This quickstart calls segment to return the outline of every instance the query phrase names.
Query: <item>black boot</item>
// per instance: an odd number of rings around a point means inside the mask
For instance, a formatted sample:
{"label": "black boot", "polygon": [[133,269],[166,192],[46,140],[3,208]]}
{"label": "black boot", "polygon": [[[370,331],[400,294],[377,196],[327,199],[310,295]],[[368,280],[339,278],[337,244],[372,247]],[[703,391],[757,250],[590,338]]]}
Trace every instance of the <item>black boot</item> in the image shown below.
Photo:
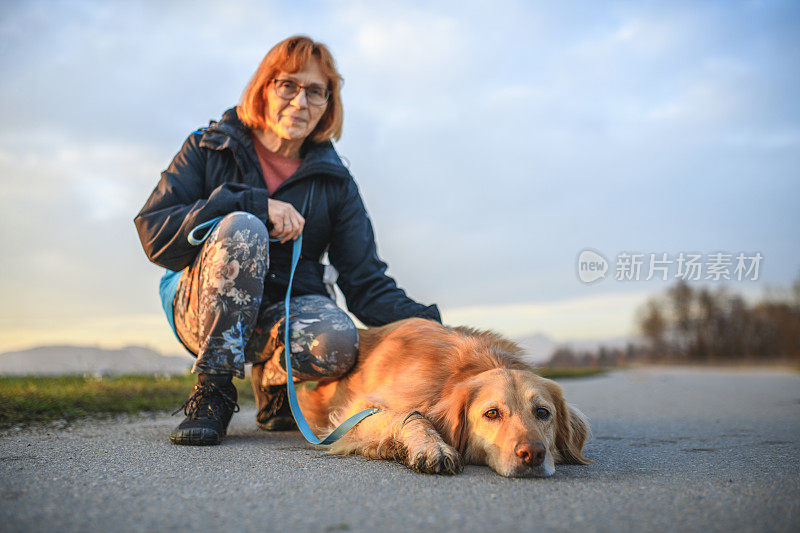
{"label": "black boot", "polygon": [[264,385],[262,382],[264,363],[253,364],[251,371],[251,379],[258,410],[256,421],[259,428],[268,431],[285,431],[298,429],[290,410],[287,396],[286,385]]}
{"label": "black boot", "polygon": [[170,438],[174,444],[187,445],[213,445],[220,444],[225,436],[232,415],[239,410],[237,392],[230,375],[211,375],[201,373],[190,397],[173,415],[183,410],[186,417],[176,429],[171,433]]}
{"label": "black boot", "polygon": [[268,431],[281,431],[298,430],[297,425],[292,415],[288,400],[287,394],[286,385],[277,385],[262,388],[260,398],[258,398],[258,404],[259,410],[256,416],[257,425],[262,429]]}

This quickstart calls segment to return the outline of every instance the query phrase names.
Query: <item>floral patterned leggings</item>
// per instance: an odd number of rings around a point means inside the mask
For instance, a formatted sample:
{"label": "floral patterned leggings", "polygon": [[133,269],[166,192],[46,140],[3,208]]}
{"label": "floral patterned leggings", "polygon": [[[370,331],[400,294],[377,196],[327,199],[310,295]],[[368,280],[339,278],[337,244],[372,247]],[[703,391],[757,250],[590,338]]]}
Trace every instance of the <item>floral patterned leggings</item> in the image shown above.
{"label": "floral patterned leggings", "polygon": [[[193,264],[181,274],[174,302],[174,318],[178,336],[188,349],[197,356],[193,371],[214,374],[231,374],[243,379],[245,362],[263,364],[262,385],[278,385],[287,383],[284,356],[284,302],[262,302],[265,276],[269,265],[267,228],[258,218],[248,213],[236,211],[224,217],[203,244]],[[355,363],[358,345],[357,329],[351,319],[328,298],[320,295],[306,295],[290,298],[290,339],[292,350],[292,368],[295,381],[323,381],[337,379],[346,373]]]}

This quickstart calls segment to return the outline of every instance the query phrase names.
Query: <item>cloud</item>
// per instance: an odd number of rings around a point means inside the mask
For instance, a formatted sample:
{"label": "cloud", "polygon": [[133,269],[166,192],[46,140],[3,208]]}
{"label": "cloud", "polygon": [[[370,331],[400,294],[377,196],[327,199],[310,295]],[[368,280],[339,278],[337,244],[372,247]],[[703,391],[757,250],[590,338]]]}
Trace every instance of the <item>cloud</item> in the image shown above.
{"label": "cloud", "polygon": [[[7,132],[0,137],[0,174],[3,178],[3,186],[0,190],[0,247],[6,251],[0,256],[5,296],[0,304],[0,314],[13,318],[17,327],[32,327],[36,324],[64,324],[64,316],[88,316],[136,311],[156,305],[155,288],[152,299],[142,298],[141,287],[155,283],[155,268],[148,268],[141,254],[132,219],[153,187],[164,164],[149,147],[111,139],[104,142],[90,142],[50,130],[18,135]],[[131,268],[139,263],[144,268]]]}
{"label": "cloud", "polygon": [[[4,175],[4,186],[0,192],[0,200],[13,205],[22,212],[31,213],[44,206],[58,205],[69,210],[72,219],[102,220],[114,217],[131,219],[143,202],[141,193],[153,187],[162,168],[166,166],[164,160],[148,145],[111,139],[103,142],[83,139],[66,131],[42,131],[30,130],[23,135],[5,134],[0,137],[0,175]],[[52,221],[59,225],[69,221]]]}

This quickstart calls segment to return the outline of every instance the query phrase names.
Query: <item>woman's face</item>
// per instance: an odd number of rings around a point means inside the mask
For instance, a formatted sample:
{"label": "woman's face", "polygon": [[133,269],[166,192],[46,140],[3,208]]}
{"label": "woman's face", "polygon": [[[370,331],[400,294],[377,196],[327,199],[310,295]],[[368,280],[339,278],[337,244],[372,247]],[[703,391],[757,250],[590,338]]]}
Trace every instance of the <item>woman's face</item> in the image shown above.
{"label": "woman's face", "polygon": [[[297,141],[303,140],[310,135],[317,125],[327,107],[327,103],[323,105],[311,105],[308,101],[306,90],[301,90],[290,100],[282,98],[276,93],[276,83],[274,79],[267,87],[266,123],[274,134],[283,139]],[[281,71],[274,77],[278,80],[289,80],[305,87],[316,86],[327,89],[327,80],[320,69],[319,62],[313,57],[302,70],[292,73]]]}

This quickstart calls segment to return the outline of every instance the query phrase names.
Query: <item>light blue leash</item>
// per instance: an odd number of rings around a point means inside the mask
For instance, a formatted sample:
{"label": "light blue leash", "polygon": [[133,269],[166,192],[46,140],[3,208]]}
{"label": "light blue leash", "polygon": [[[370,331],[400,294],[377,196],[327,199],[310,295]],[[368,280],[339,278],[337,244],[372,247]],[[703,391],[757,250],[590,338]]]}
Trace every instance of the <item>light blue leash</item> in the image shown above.
{"label": "light blue leash", "polygon": [[[191,230],[188,236],[188,241],[192,246],[197,246],[201,244],[207,239],[218,224],[223,218],[223,216],[218,216],[204,223],[198,225]],[[201,230],[207,228],[209,229],[201,238],[197,239],[194,235],[196,231]]]}
{"label": "light blue leash", "polygon": [[[291,363],[290,329],[289,324],[291,289],[296,268],[300,258],[302,245],[302,234],[293,242],[292,257],[289,281],[284,302],[285,315],[284,330],[284,351],[287,376],[287,393],[291,412],[301,432],[308,442],[313,444],[328,445],[334,443],[363,419],[379,411],[377,408],[366,409],[348,418],[324,439],[320,440],[312,431],[303,415],[297,399],[293,378]],[[188,236],[188,241],[193,245],[198,245],[205,241],[223,217],[219,216],[195,227]],[[205,228],[209,229],[200,239],[194,238],[194,233]],[[277,242],[280,240],[270,238],[270,242]]]}

